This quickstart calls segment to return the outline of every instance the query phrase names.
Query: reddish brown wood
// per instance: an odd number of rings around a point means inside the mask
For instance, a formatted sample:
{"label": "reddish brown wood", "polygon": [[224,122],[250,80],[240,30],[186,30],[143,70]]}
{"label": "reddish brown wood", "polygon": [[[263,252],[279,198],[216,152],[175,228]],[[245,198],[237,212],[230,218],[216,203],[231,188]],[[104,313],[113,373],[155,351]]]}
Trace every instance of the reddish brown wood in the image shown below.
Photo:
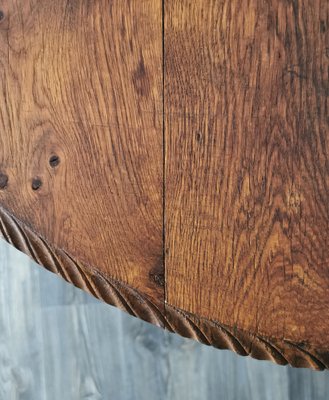
{"label": "reddish brown wood", "polygon": [[161,0],[123,1],[98,0],[94,1],[7,0],[0,2],[4,17],[0,23],[0,132],[0,203],[50,242],[86,263],[139,289],[156,300],[164,296],[159,280],[163,275],[162,252],[162,119],[161,112],[162,90],[161,68],[162,64]]}
{"label": "reddish brown wood", "polygon": [[329,281],[328,224],[329,220],[328,67],[328,2],[323,0],[124,0],[67,1],[63,0],[0,0],[0,236],[42,265],[95,296],[140,318],[203,343],[283,364],[320,369],[329,368]]}
{"label": "reddish brown wood", "polygon": [[166,129],[166,296],[168,303],[195,314],[260,335],[327,348],[329,324],[329,139],[327,106],[328,86],[328,58],[326,54],[329,2],[320,0],[272,1],[252,0],[243,2],[227,0],[167,0],[165,33],[166,53],[165,87]]}

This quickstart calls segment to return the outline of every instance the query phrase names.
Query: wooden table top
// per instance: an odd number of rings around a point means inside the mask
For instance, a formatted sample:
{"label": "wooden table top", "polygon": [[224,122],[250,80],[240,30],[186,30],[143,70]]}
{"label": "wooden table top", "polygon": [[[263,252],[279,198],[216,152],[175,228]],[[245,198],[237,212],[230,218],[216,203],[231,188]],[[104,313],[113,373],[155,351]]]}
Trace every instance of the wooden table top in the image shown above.
{"label": "wooden table top", "polygon": [[329,368],[329,139],[328,121],[329,5],[327,0],[113,0],[77,1],[57,0],[0,0],[0,236],[48,269],[97,297],[151,323],[219,348],[229,348],[240,354],[300,367]]}

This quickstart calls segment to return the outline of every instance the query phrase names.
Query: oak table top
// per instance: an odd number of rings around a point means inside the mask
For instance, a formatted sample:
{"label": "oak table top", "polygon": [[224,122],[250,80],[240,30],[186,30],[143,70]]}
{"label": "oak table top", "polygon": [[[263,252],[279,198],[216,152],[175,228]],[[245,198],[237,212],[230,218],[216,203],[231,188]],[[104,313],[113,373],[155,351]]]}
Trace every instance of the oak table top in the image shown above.
{"label": "oak table top", "polygon": [[326,0],[96,0],[0,0],[0,236],[43,266],[104,301],[163,328],[219,348],[229,348],[240,354],[298,367],[329,368],[329,136],[328,124],[329,4]]}

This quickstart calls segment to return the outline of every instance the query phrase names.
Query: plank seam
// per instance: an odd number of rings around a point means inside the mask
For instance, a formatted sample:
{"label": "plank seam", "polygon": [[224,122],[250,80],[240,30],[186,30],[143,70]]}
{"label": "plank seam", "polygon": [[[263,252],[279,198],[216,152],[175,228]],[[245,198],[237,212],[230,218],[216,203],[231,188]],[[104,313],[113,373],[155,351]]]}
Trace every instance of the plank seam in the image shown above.
{"label": "plank seam", "polygon": [[[166,304],[167,298],[167,282],[166,259],[166,142],[165,119],[165,0],[162,0],[162,135],[163,155],[162,153],[163,161],[163,185],[162,189],[163,193],[163,201],[162,206],[163,208],[162,213],[163,216],[162,225],[163,223],[162,230],[163,260],[164,278],[164,305]],[[164,307],[164,313],[166,313],[165,305]]]}
{"label": "plank seam", "polygon": [[170,331],[220,349],[229,349],[243,356],[248,355],[259,360],[270,360],[281,365],[289,364],[295,367],[305,367],[320,370],[329,369],[329,350],[317,350],[314,346],[303,343],[295,343],[285,339],[267,338],[257,334],[253,334],[236,327],[230,327],[218,322],[198,317],[169,304],[165,304],[165,312],[161,311],[161,304],[156,304],[156,301],[140,293],[135,289],[124,283],[112,277],[106,276],[91,266],[80,262],[72,257],[65,251],[51,245],[31,228],[19,220],[6,210],[0,206],[0,237],[30,257],[40,265],[78,287],[109,304],[117,307],[134,316]]}

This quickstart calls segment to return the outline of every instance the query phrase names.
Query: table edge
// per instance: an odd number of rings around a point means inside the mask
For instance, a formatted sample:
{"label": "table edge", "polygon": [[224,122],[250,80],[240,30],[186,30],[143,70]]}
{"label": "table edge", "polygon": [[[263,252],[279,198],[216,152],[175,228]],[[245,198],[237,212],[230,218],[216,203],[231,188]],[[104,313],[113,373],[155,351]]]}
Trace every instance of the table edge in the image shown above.
{"label": "table edge", "polygon": [[248,356],[260,360],[269,360],[281,365],[290,365],[295,367],[319,370],[329,369],[329,349],[318,349],[311,344],[303,343],[296,343],[283,338],[270,338],[248,332],[236,327],[232,327],[191,314],[167,303],[157,302],[128,285],[112,277],[106,276],[91,266],[74,259],[66,251],[57,248],[50,244],[30,227],[25,224],[0,205],[0,237],[16,248],[30,257],[39,265],[60,276],[70,283],[103,301],[147,322],[180,335],[220,349],[229,349],[243,356]]}

